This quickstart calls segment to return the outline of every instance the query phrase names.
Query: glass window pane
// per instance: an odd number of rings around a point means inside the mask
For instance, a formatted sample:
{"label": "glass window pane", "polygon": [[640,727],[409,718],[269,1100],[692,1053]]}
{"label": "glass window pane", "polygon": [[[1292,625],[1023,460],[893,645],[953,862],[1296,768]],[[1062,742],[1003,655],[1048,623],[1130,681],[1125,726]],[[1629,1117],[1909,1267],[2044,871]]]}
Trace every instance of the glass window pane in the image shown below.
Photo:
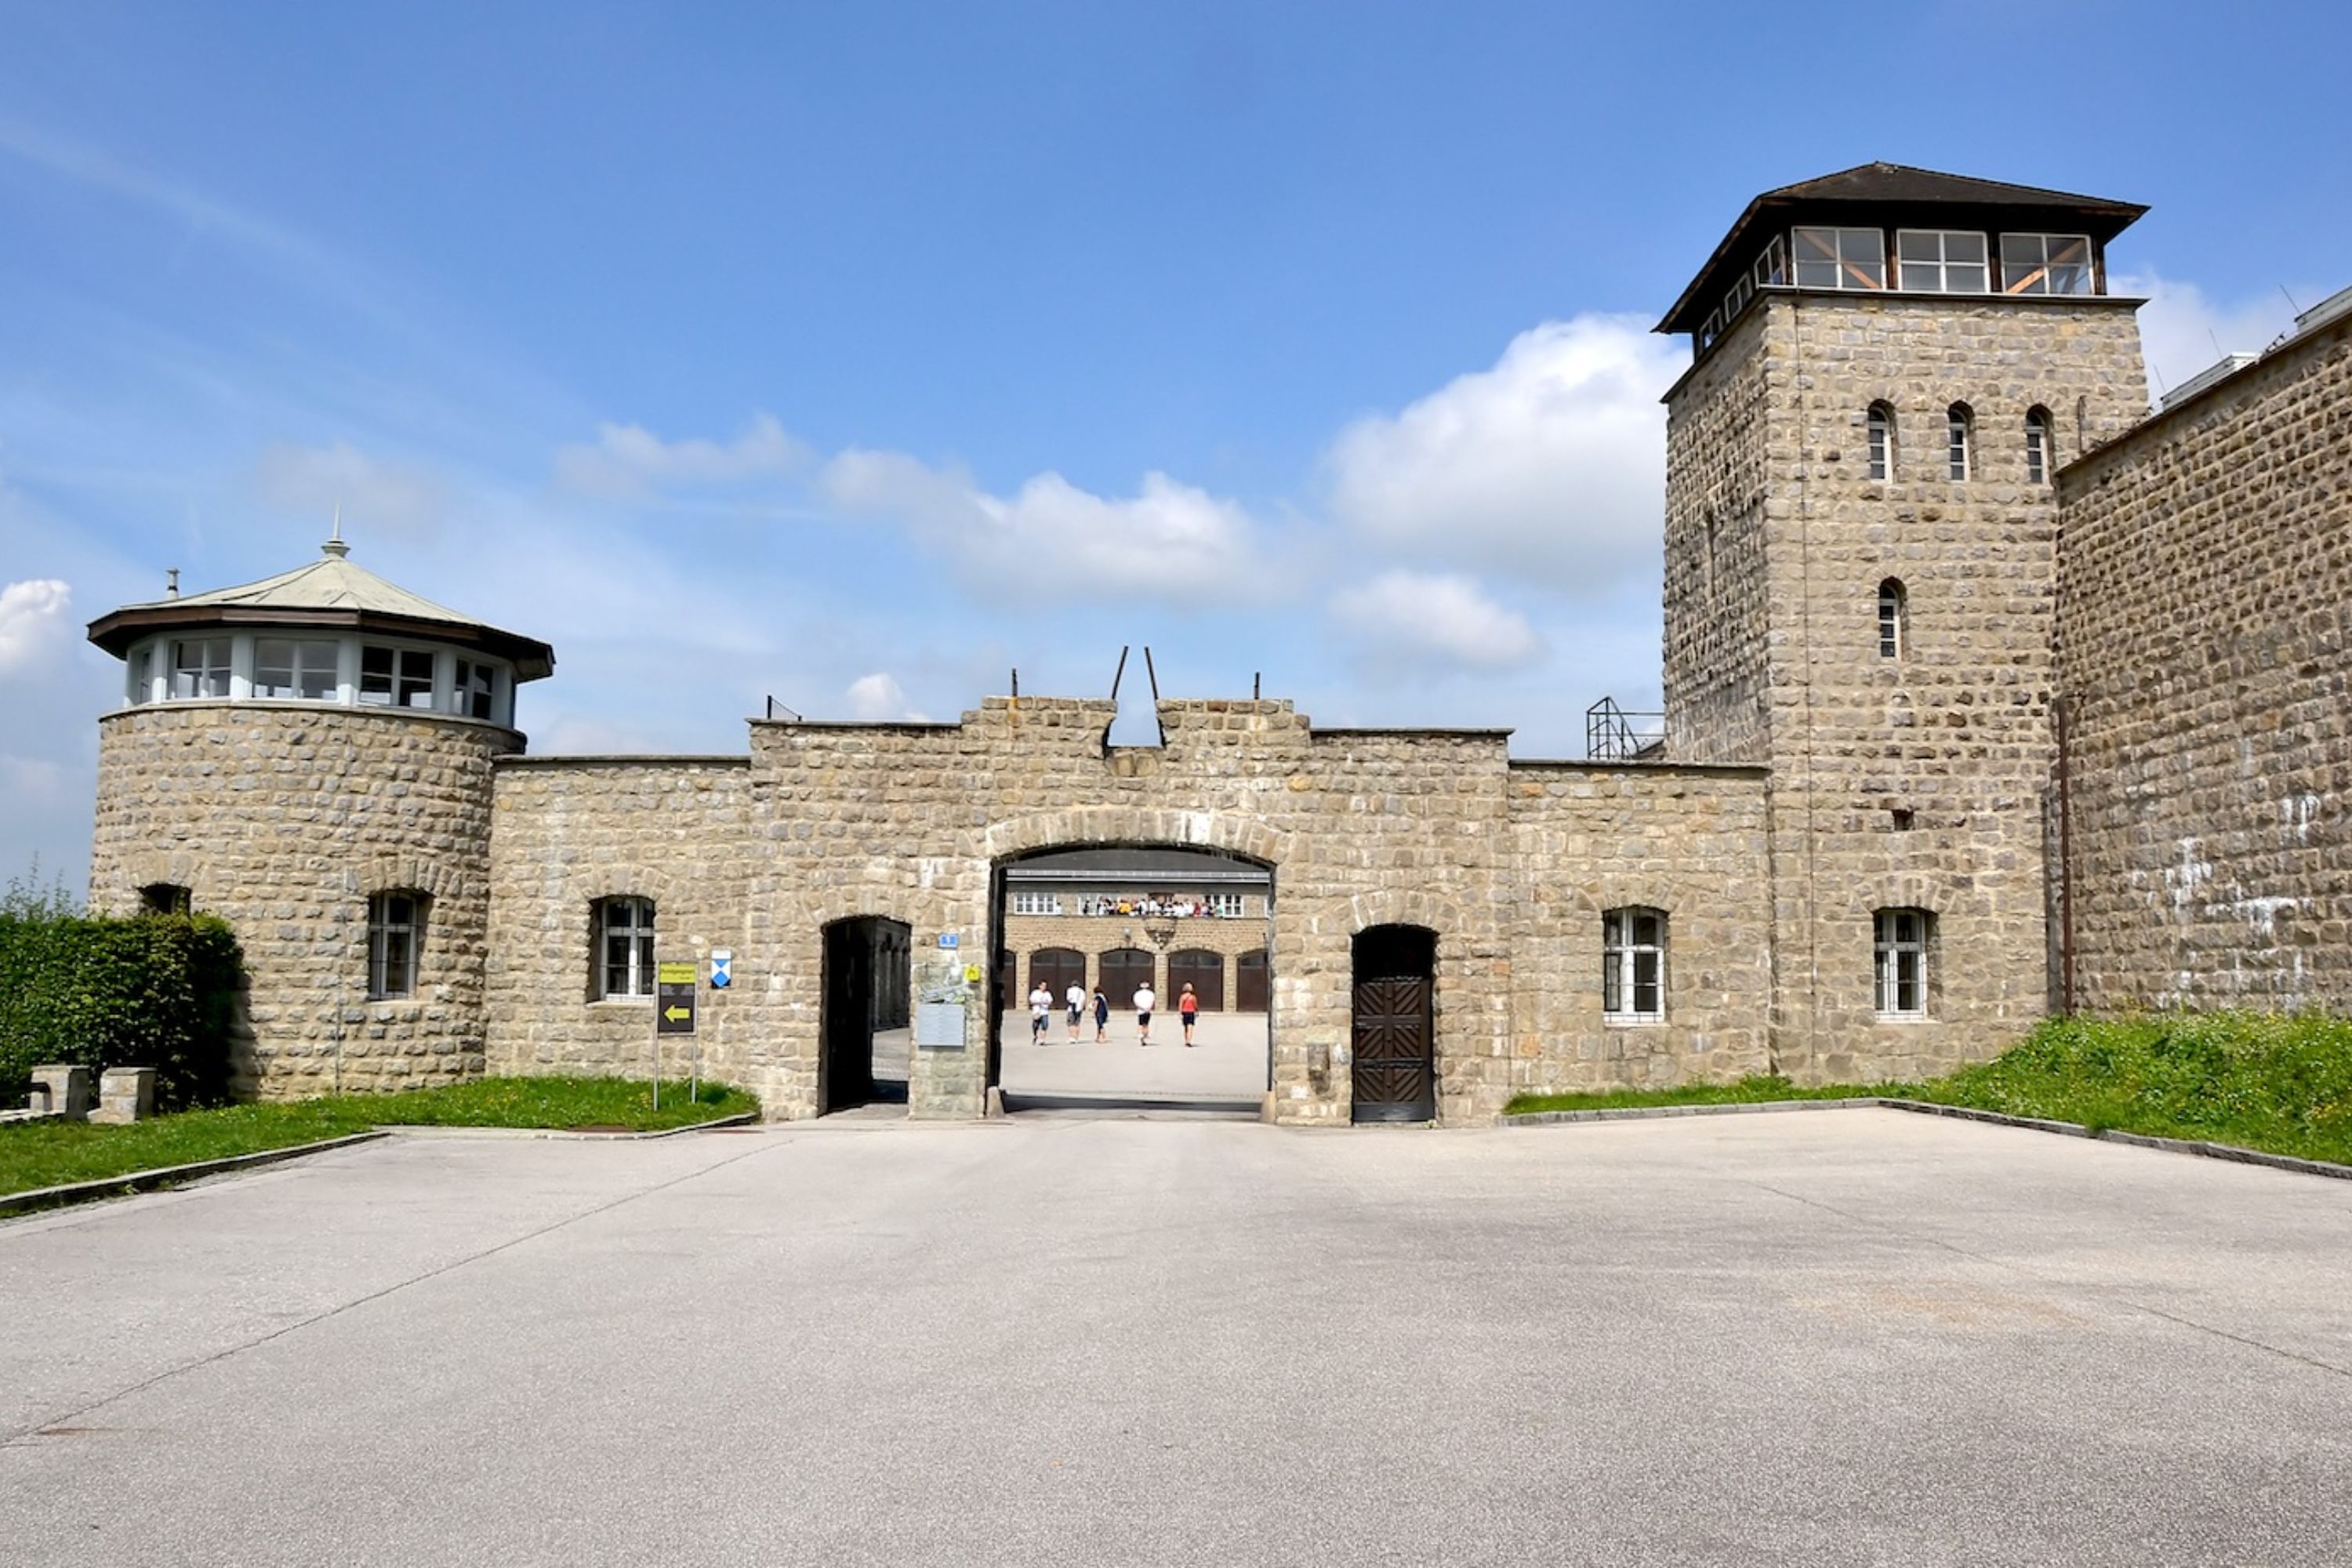
{"label": "glass window pane", "polygon": [[391,705],[394,696],[393,674],[394,665],[394,649],[379,647],[364,647],[362,650],[359,700],[364,705]]}
{"label": "glass window pane", "polygon": [[257,698],[278,698],[293,696],[295,689],[295,644],[289,639],[259,638],[255,644],[254,695]]}
{"label": "glass window pane", "polygon": [[1949,265],[1946,268],[1945,279],[1947,292],[1987,292],[1989,273],[1981,264],[1965,262]]}
{"label": "glass window pane", "polygon": [[1984,234],[1973,232],[1952,232],[1944,236],[1944,250],[1947,260],[1982,264],[1987,258],[1987,238]]}

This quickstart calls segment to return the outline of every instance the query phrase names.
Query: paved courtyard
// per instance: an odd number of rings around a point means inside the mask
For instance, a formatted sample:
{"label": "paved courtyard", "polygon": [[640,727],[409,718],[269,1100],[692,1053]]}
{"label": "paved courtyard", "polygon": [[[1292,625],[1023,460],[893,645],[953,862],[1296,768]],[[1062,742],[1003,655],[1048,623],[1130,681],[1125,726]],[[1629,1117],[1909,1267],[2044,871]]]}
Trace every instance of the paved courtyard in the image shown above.
{"label": "paved courtyard", "polygon": [[397,1139],[184,1190],[0,1225],[0,1549],[11,1563],[2342,1563],[2352,1514],[2352,1184],[1874,1110],[1527,1129],[1292,1131],[1227,1121],[1066,1116],[937,1127],[867,1120],[626,1143],[505,1139]]}
{"label": "paved courtyard", "polygon": [[1033,1044],[1030,1015],[1025,1010],[1005,1013],[1001,1021],[1003,1090],[1012,1101],[1091,1098],[1233,1106],[1256,1112],[1268,1087],[1268,1022],[1265,1013],[1203,1013],[1196,1025],[1193,1047],[1185,1047],[1181,1019],[1172,1012],[1160,1011],[1153,1019],[1150,1045],[1140,1045],[1135,1012],[1112,1012],[1103,1044],[1096,1044],[1091,1016],[1081,1024],[1077,1044],[1069,1043],[1064,1013],[1053,1014],[1042,1044]]}

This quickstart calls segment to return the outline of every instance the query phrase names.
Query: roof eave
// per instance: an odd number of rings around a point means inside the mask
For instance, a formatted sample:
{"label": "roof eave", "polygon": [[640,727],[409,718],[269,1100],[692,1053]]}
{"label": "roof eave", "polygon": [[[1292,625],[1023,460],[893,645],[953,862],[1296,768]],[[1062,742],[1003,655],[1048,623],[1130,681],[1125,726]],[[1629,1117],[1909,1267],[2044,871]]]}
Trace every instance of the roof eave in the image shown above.
{"label": "roof eave", "polygon": [[512,662],[517,681],[541,679],[552,673],[554,658],[551,644],[476,623],[443,621],[348,608],[263,607],[236,604],[192,605],[168,602],[121,608],[89,624],[88,640],[117,658],[124,658],[138,639],[159,631],[208,627],[273,627],[348,630],[475,647]]}

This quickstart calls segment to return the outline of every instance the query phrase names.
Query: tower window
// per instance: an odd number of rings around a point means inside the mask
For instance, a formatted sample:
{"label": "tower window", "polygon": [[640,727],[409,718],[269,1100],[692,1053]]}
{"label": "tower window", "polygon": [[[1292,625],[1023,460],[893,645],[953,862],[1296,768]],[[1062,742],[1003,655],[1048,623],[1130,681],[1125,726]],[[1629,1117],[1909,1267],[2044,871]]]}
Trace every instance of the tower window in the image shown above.
{"label": "tower window", "polygon": [[1903,289],[1945,293],[1980,293],[1988,291],[1990,277],[1987,239],[1982,232],[1920,230],[1900,230],[1896,237],[1899,287]]}
{"label": "tower window", "polygon": [[625,896],[603,900],[594,907],[598,958],[595,994],[598,998],[619,999],[652,996],[656,975],[654,954],[656,906],[651,899]]}
{"label": "tower window", "polygon": [[2095,292],[2092,245],[2086,235],[2002,234],[2000,240],[2002,292],[2013,295],[2090,295]]}
{"label": "tower window", "polygon": [[478,661],[462,658],[456,660],[451,710],[463,716],[488,721],[494,716],[497,675],[496,667]]}
{"label": "tower window", "polygon": [[1929,976],[1929,949],[1934,916],[1927,910],[1906,908],[1881,910],[1874,913],[1874,1003],[1876,1014],[1885,1018],[1921,1018],[1927,1016]]}
{"label": "tower window", "polygon": [[181,640],[173,644],[173,661],[170,691],[174,699],[226,699],[229,695],[231,639],[225,637]]}
{"label": "tower window", "polygon": [[167,883],[153,883],[140,889],[141,914],[184,917],[192,911],[192,896],[189,889],[181,885]]}
{"label": "tower window", "polygon": [[368,923],[369,968],[368,996],[371,1000],[405,999],[415,993],[419,951],[423,939],[426,900],[414,891],[390,891],[376,894],[370,899]]}
{"label": "tower window", "polygon": [[359,700],[362,705],[430,709],[433,700],[435,658],[431,652],[366,645],[362,650],[362,669]]}
{"label": "tower window", "polygon": [[1972,478],[1972,412],[1965,403],[1954,404],[1948,412],[1948,477],[1953,481],[1965,481]]}
{"label": "tower window", "polygon": [[2049,479],[2051,439],[2051,416],[2046,409],[2037,406],[2027,412],[2024,427],[2027,483],[2039,485],[2047,483]]}
{"label": "tower window", "polygon": [[1615,1023],[1660,1022],[1663,1018],[1663,978],[1668,916],[1655,909],[1632,907],[1608,910],[1603,917],[1604,962],[1603,979],[1603,1007],[1605,1021]]}
{"label": "tower window", "polygon": [[1885,286],[1885,236],[1879,229],[1820,228],[1795,228],[1792,237],[1796,283],[1802,288],[1841,289],[1883,289]]}
{"label": "tower window", "polygon": [[1883,658],[1898,659],[1903,657],[1906,641],[1906,594],[1905,586],[1899,579],[1890,577],[1880,584],[1877,594],[1878,650]]}
{"label": "tower window", "polygon": [[1884,402],[1871,404],[1867,416],[1867,477],[1873,480],[1888,480],[1893,475],[1895,447],[1895,416],[1892,406]]}
{"label": "tower window", "polygon": [[263,637],[256,640],[253,695],[257,698],[294,698],[310,700],[332,700],[337,697],[339,647],[333,640],[292,639]]}

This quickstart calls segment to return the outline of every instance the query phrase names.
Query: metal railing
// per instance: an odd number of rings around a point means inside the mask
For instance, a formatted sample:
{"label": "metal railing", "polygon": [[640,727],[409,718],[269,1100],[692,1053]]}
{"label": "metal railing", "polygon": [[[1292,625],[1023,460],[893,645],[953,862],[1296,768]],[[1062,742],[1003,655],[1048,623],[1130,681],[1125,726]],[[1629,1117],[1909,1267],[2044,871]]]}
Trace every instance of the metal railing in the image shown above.
{"label": "metal railing", "polygon": [[1632,711],[1621,709],[1612,699],[1605,697],[1587,709],[1586,756],[1590,760],[1609,761],[1650,758],[1663,754],[1665,742],[1665,716],[1663,712]]}

